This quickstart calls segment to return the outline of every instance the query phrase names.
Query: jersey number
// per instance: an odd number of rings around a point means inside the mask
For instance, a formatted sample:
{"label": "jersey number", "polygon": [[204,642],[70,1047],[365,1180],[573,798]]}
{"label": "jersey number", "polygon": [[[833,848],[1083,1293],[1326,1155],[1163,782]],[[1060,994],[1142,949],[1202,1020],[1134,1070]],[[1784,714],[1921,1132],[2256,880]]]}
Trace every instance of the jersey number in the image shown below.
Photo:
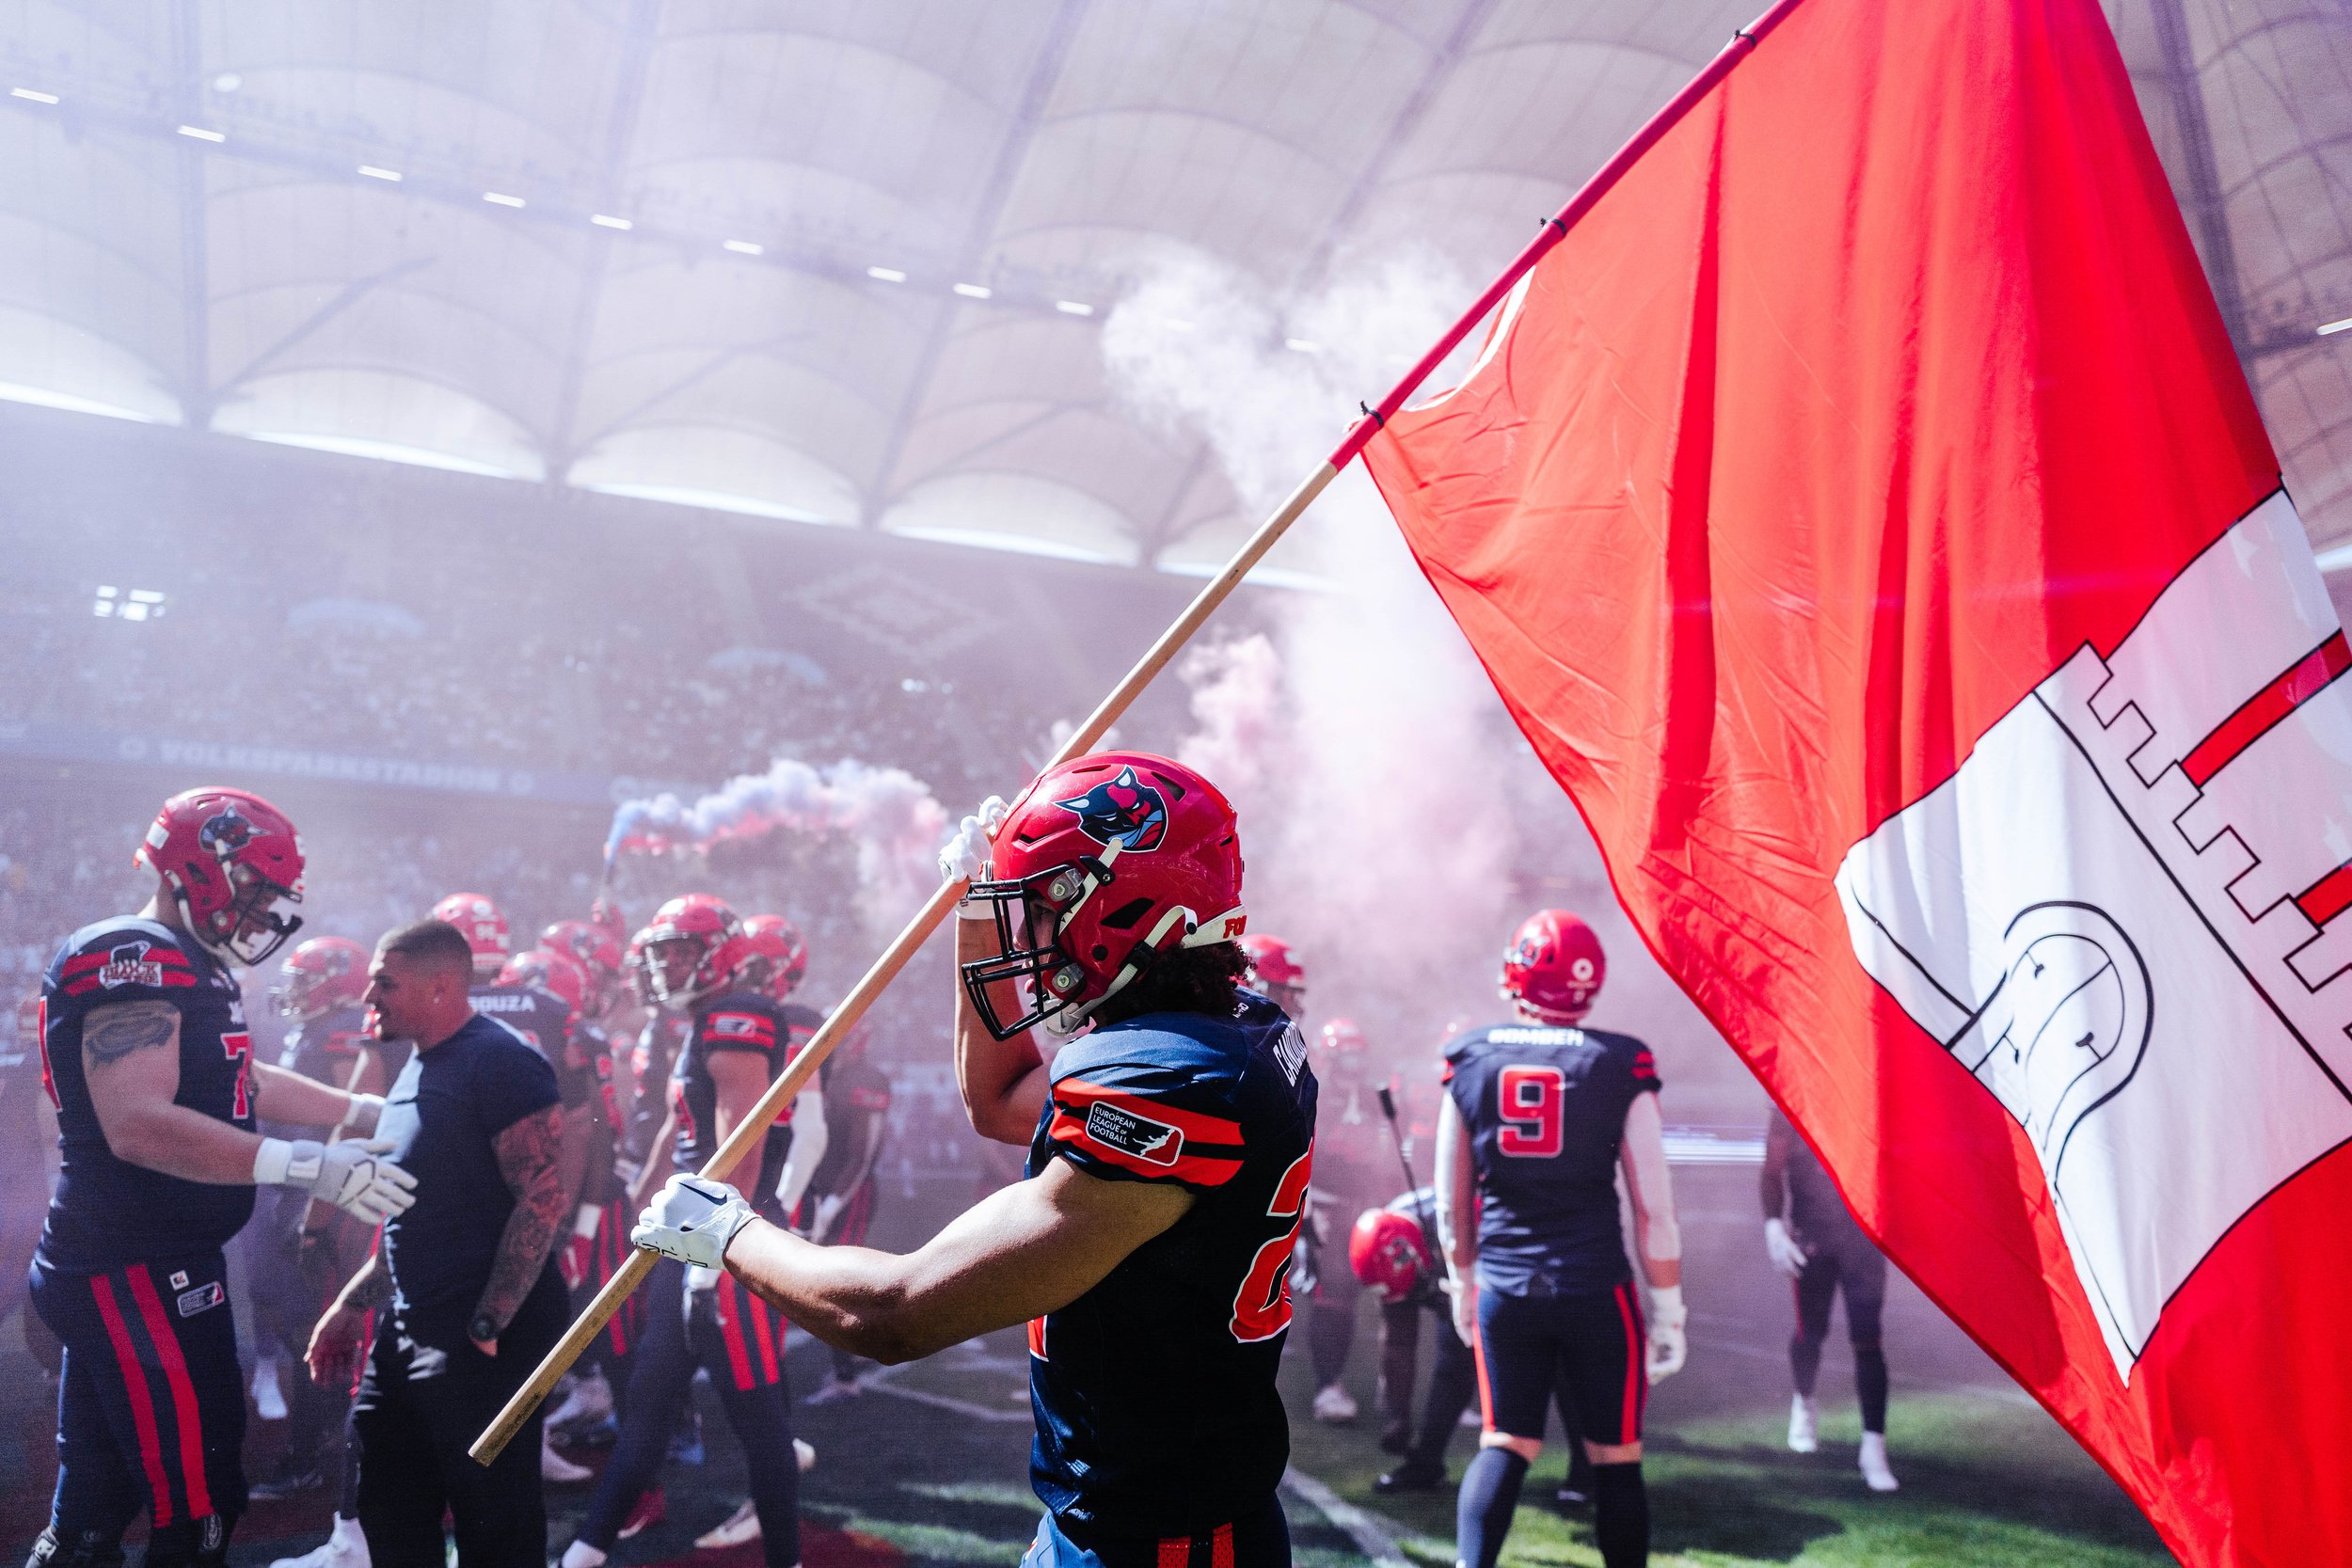
{"label": "jersey number", "polygon": [[1563,1106],[1565,1078],[1560,1068],[1545,1066],[1513,1066],[1502,1069],[1499,1077],[1499,1116],[1504,1125],[1499,1131],[1498,1148],[1502,1156],[1551,1159],[1563,1151]]}
{"label": "jersey number", "polygon": [[1285,1330],[1292,1321],[1294,1310],[1286,1280],[1296,1239],[1303,1221],[1305,1196],[1311,1178],[1312,1144],[1283,1175],[1269,1204],[1268,1218],[1288,1223],[1286,1227],[1258,1249],[1234,1300],[1231,1329],[1237,1341],[1261,1342]]}
{"label": "jersey number", "polygon": [[244,1118],[250,1113],[250,1037],[246,1032],[223,1032],[222,1040],[226,1058],[237,1063],[232,1112],[233,1117]]}

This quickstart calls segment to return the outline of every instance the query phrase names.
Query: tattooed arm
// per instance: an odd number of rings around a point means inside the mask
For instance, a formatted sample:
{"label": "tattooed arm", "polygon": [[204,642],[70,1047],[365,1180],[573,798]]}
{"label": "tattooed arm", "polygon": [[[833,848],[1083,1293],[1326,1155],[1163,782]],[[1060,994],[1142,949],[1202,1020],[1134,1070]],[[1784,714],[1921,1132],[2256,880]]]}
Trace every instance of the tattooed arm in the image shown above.
{"label": "tattooed arm", "polygon": [[497,1135],[494,1145],[502,1178],[516,1201],[504,1227],[491,1276],[475,1308],[476,1323],[486,1318],[498,1332],[474,1341],[486,1354],[495,1354],[497,1333],[502,1333],[539,1277],[570,1213],[560,1166],[565,1116],[561,1106],[551,1106],[517,1120]]}
{"label": "tattooed arm", "polygon": [[304,1357],[313,1382],[322,1386],[349,1388],[370,1322],[376,1309],[391,1303],[393,1284],[379,1249],[373,1250],[314,1326]]}
{"label": "tattooed arm", "polygon": [[181,1014],[169,1002],[140,999],[96,1007],[83,1024],[82,1062],[92,1104],[112,1153],[130,1164],[190,1180],[221,1184],[252,1184],[259,1137],[222,1120],[174,1103],[180,1082]]}

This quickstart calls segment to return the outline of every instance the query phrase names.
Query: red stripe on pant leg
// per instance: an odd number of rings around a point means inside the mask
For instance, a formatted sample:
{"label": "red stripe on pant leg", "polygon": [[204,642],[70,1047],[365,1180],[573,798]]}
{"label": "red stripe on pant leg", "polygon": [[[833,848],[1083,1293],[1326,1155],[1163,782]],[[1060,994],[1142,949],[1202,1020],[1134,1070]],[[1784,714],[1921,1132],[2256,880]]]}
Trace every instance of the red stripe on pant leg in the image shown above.
{"label": "red stripe on pant leg", "polygon": [[739,1314],[732,1307],[731,1299],[738,1288],[731,1275],[723,1275],[717,1289],[716,1309],[718,1322],[737,1389],[741,1391],[750,1389],[753,1386],[748,1350],[745,1344]]}
{"label": "red stripe on pant leg", "polygon": [[116,1300],[109,1278],[103,1275],[90,1277],[90,1284],[101,1318],[115,1353],[128,1395],[143,1466],[151,1490],[151,1524],[160,1527],[173,1522],[169,1486],[162,1465],[162,1450],[155,1415],[146,1375]]}
{"label": "red stripe on pant leg", "polygon": [[1627,1338],[1628,1370],[1620,1419],[1619,1444],[1629,1444],[1639,1440],[1642,1402],[1646,1386],[1645,1362],[1641,1329],[1630,1301],[1631,1284],[1617,1286],[1615,1296]]}
{"label": "red stripe on pant leg", "polygon": [[1235,1568],[1232,1525],[1229,1523],[1217,1527],[1212,1535],[1211,1568]]}
{"label": "red stripe on pant leg", "polygon": [[762,1375],[766,1384],[772,1385],[779,1382],[776,1343],[769,1307],[757,1294],[739,1286],[747,1300],[753,1323],[753,1338],[757,1351]]}
{"label": "red stripe on pant leg", "polygon": [[205,1476],[201,1415],[190,1374],[171,1321],[165,1314],[149,1268],[143,1265],[126,1271],[126,1279],[157,1352],[166,1377],[179,1430],[179,1443],[191,1518],[201,1518],[215,1513]]}
{"label": "red stripe on pant leg", "polygon": [[[1472,1352],[1481,1408],[1483,1431],[1488,1434],[1496,1432],[1491,1387],[1483,1347],[1483,1327],[1478,1325],[1473,1304],[1472,1315],[1473,1330],[1470,1346]],[[1474,1305],[1475,1286],[1466,1284],[1463,1288],[1473,1292],[1472,1299]]]}

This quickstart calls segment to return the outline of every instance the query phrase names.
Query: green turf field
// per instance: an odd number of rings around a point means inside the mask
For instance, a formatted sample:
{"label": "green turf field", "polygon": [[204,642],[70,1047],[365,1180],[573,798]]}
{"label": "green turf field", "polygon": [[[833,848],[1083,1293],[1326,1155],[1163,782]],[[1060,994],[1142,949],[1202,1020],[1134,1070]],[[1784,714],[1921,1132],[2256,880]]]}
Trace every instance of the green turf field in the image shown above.
{"label": "green turf field", "polygon": [[[1963,1392],[1898,1391],[1890,1440],[1904,1490],[1889,1497],[1868,1494],[1851,1465],[1857,1429],[1851,1406],[1826,1400],[1822,1452],[1800,1458],[1782,1446],[1785,1408],[1676,1419],[1654,1428],[1648,1465],[1657,1564],[1731,1568],[1766,1564],[1885,1568],[2150,1568],[2173,1561],[2117,1487],[2035,1407],[1990,1389]],[[811,1519],[891,1544],[918,1564],[1015,1564],[1037,1518],[1023,1469],[1027,1439],[1015,1342],[978,1357],[900,1372],[899,1386],[947,1395],[974,1412],[1002,1412],[994,1420],[877,1391],[850,1404],[807,1413],[803,1429],[829,1458],[808,1479],[806,1501]],[[1375,1497],[1371,1481],[1391,1462],[1373,1446],[1369,1355],[1359,1354],[1355,1383],[1367,1418],[1343,1429],[1306,1420],[1304,1356],[1291,1357],[1284,1381],[1294,1412],[1294,1465],[1369,1514],[1407,1563],[1452,1563],[1452,1488],[1406,1499]],[[1555,1449],[1538,1465],[1519,1512],[1504,1563],[1598,1565],[1586,1521],[1557,1515],[1549,1504],[1563,1461]],[[1286,1497],[1302,1568],[1366,1561],[1356,1536],[1295,1494]],[[1473,1440],[1464,1431],[1449,1453],[1455,1478]]]}

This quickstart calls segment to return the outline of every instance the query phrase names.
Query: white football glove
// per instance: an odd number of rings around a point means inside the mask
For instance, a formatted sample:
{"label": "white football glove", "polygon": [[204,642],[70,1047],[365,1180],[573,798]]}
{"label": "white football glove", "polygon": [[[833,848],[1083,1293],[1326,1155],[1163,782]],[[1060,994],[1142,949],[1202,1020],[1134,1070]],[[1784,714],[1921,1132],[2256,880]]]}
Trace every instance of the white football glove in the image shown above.
{"label": "white football glove", "polygon": [[1791,1279],[1800,1277],[1810,1260],[1804,1247],[1796,1240],[1782,1219],[1773,1216],[1765,1222],[1765,1233],[1768,1255],[1773,1266]]}
{"label": "white football glove", "polygon": [[254,1183],[303,1188],[314,1198],[328,1203],[373,1226],[406,1211],[415,1202],[416,1177],[384,1157],[395,1145],[389,1139],[348,1140],[326,1146],[313,1141],[265,1138],[257,1151],[254,1166]]}
{"label": "white football glove", "polygon": [[[992,795],[971,815],[963,816],[954,836],[940,849],[939,862],[943,881],[975,881],[987,879],[992,838],[1008,815],[1009,807],[1003,798]],[[963,902],[958,911],[964,919],[993,919],[993,906]]]}
{"label": "white football glove", "polygon": [[737,1232],[754,1218],[753,1209],[734,1187],[689,1175],[674,1175],[649,1203],[630,1235],[631,1244],[650,1249],[696,1268],[715,1271],[723,1267],[725,1249]]}
{"label": "white football glove", "polygon": [[1645,1366],[1647,1380],[1654,1385],[1682,1370],[1687,1357],[1687,1312],[1679,1286],[1651,1288]]}

